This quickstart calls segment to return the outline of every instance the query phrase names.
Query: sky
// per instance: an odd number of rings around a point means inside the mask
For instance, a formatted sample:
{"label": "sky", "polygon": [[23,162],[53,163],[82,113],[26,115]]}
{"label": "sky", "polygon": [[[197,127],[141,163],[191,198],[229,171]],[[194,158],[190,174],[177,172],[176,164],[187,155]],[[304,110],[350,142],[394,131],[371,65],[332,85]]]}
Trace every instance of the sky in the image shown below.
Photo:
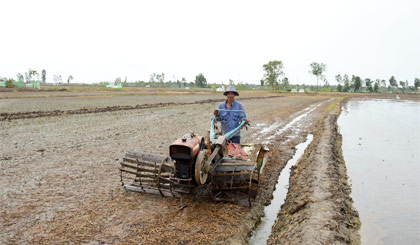
{"label": "sky", "polygon": [[114,1],[74,0],[70,1],[18,0],[10,1],[0,0],[0,77],[16,78],[18,72],[23,74],[30,69],[47,71],[47,81],[52,83],[53,75],[61,75],[65,81],[71,74],[75,83],[95,83],[115,80],[118,76],[131,82],[142,80],[148,81],[152,73],[165,73],[165,81],[185,78],[192,82],[199,73],[203,73],[209,83],[228,83],[230,78],[235,82],[259,84],[263,76],[263,65],[272,60],[281,60],[284,65],[284,72],[291,84],[316,84],[316,78],[310,75],[310,62],[326,63],[325,75],[330,84],[336,84],[334,76],[338,74],[356,75],[365,78],[388,80],[393,74],[399,82],[408,80],[411,86],[415,78],[420,76],[420,0],[343,0],[229,1],[171,0],[139,1]]}

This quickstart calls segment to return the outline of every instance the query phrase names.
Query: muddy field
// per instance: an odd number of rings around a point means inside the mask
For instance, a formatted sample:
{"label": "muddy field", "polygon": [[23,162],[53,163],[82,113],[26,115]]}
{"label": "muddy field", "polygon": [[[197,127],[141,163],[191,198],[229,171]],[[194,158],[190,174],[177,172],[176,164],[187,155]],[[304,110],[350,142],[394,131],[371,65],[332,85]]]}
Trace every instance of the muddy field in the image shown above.
{"label": "muddy field", "polygon": [[[285,204],[288,214],[281,212],[269,242],[299,243],[302,231],[308,233],[306,240],[319,235],[316,228],[323,227],[326,231],[321,239],[327,243],[358,243],[358,224],[357,211],[352,209],[347,178],[338,146],[341,139],[336,135],[336,108],[341,98],[329,96],[283,96],[267,93],[259,94],[248,92],[237,98],[244,105],[252,125],[241,135],[244,143],[267,143],[270,149],[270,158],[261,177],[258,195],[251,208],[235,204],[212,202],[209,198],[185,195],[180,198],[164,198],[148,194],[128,192],[121,188],[118,167],[125,152],[132,149],[167,154],[169,144],[177,138],[187,133],[204,134],[209,128],[212,110],[225,98],[221,94],[205,93],[178,94],[165,91],[148,95],[144,93],[112,93],[102,92],[92,93],[72,92],[34,93],[7,93],[0,95],[0,133],[1,137],[0,174],[0,228],[1,232],[0,243],[83,243],[198,244],[219,243],[246,244],[248,237],[261,218],[264,206],[270,202],[277,177],[287,162],[294,155],[296,145],[304,141],[308,132],[315,135],[314,141],[326,146],[321,149],[315,148],[316,142],[310,145],[311,153],[307,153],[308,165],[324,157],[332,164],[326,168],[333,171],[319,172],[305,171],[314,177],[305,179],[305,184],[317,186],[319,179],[328,179],[328,185],[334,185],[337,190],[329,198],[334,211],[313,226],[311,217],[322,216],[322,210],[315,209],[316,201],[306,204],[309,199],[288,196]],[[294,173],[290,187],[296,195],[304,196],[311,191],[295,189],[304,184]],[[300,228],[291,232],[291,226],[286,226],[281,221],[299,222],[299,218],[311,222],[302,222]],[[335,234],[343,233],[344,238]]]}
{"label": "muddy field", "polygon": [[360,244],[360,238],[359,234],[360,224],[358,213],[353,207],[350,196],[351,188],[348,184],[347,173],[341,150],[341,136],[338,132],[336,121],[341,108],[333,103],[320,119],[315,132],[314,139],[307,149],[297,165],[293,166],[289,183],[289,191],[284,204],[278,215],[276,223],[273,227],[273,231],[267,244],[330,244],[334,243],[345,244]]}

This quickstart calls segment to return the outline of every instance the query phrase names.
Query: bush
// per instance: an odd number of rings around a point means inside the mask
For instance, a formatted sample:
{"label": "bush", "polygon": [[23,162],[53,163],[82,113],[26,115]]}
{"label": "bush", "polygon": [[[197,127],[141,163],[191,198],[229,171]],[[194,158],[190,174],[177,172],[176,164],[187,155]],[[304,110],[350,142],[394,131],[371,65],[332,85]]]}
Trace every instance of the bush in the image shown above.
{"label": "bush", "polygon": [[14,80],[13,79],[10,79],[6,80],[6,87],[9,88],[13,88],[13,84]]}

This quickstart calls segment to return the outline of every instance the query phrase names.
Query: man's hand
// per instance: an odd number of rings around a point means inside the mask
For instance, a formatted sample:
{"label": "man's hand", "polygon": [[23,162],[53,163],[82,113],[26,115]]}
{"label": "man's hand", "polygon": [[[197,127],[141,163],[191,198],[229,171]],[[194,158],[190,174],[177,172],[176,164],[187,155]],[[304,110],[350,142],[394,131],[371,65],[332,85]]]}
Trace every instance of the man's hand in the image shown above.
{"label": "man's hand", "polygon": [[216,115],[216,117],[219,117],[219,111],[218,110],[214,110],[214,115]]}
{"label": "man's hand", "polygon": [[247,124],[249,124],[249,119],[245,118],[246,125]]}

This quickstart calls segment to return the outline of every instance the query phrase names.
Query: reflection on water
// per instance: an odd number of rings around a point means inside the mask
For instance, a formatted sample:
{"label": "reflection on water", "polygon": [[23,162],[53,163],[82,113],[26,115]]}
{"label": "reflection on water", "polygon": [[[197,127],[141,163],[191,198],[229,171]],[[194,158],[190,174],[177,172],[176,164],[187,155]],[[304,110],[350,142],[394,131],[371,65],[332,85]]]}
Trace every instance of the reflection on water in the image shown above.
{"label": "reflection on water", "polygon": [[361,235],[363,244],[420,244],[420,103],[411,101],[372,100],[368,101],[350,101],[338,120],[338,124],[343,138],[343,153],[352,186],[352,197],[356,208],[359,212],[362,224]]}

